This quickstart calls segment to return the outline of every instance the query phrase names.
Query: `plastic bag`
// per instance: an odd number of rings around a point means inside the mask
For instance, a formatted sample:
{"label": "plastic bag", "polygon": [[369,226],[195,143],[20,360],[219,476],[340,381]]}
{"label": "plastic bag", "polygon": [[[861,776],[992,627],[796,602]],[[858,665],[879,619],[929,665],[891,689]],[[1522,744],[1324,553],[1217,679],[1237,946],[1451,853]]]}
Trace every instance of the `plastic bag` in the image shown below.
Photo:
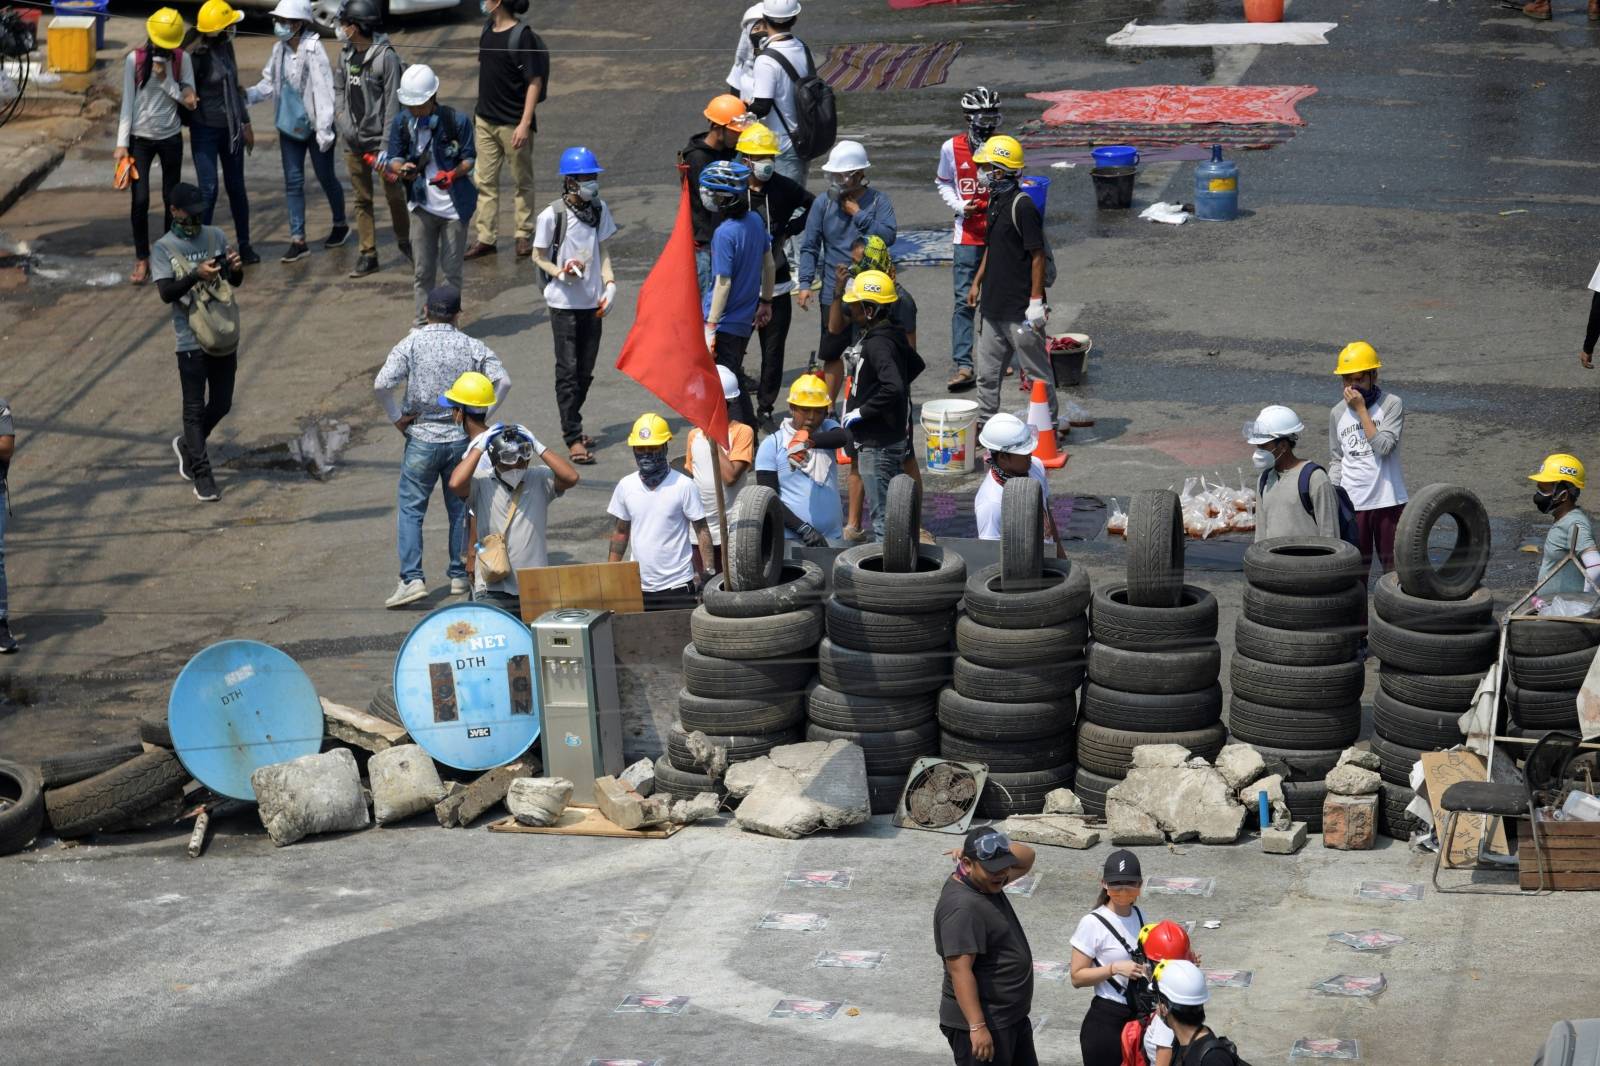
{"label": "plastic bag", "polygon": [[1107,522],[1106,530],[1109,534],[1126,536],[1128,520],[1127,514],[1113,496],[1111,501],[1110,512]]}
{"label": "plastic bag", "polygon": [[1600,597],[1593,593],[1582,592],[1580,593],[1562,593],[1554,595],[1538,612],[1541,616],[1584,618],[1600,617]]}

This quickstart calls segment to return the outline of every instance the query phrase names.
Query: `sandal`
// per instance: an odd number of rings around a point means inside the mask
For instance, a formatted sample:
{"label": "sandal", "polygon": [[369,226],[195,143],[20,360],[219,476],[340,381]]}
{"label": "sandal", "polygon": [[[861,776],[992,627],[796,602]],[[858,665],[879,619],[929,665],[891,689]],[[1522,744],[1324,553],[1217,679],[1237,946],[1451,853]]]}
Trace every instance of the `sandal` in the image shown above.
{"label": "sandal", "polygon": [[598,446],[598,441],[594,438],[585,434],[580,436],[579,441],[585,448],[592,449]]}
{"label": "sandal", "polygon": [[584,441],[580,439],[569,445],[569,461],[578,465],[593,465],[596,461],[595,457],[589,450]]}
{"label": "sandal", "polygon": [[136,260],[136,264],[129,276],[129,283],[133,285],[144,285],[149,283],[151,275],[150,265],[147,259]]}

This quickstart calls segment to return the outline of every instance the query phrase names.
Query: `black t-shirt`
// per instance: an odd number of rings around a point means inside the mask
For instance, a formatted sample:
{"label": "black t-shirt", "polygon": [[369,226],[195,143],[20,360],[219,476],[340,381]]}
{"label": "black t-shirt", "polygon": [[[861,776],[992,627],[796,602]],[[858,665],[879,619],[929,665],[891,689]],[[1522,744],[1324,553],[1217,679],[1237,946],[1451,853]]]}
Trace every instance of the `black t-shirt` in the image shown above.
{"label": "black t-shirt", "polygon": [[[934,942],[941,960],[964,954],[974,954],[973,969],[986,1019],[992,1028],[1001,1028],[1024,1020],[1030,1011],[1033,988],[1032,954],[1026,936],[1006,894],[980,892],[956,877],[946,878],[934,915]],[[951,979],[947,969],[943,979],[939,1024],[965,1030],[969,1025],[955,998]]]}
{"label": "black t-shirt", "polygon": [[[1031,198],[1017,189],[1012,195],[990,201],[987,234],[987,260],[980,296],[980,310],[984,316],[998,322],[1023,322],[1032,291],[1032,251],[1045,247],[1042,222]],[[1014,225],[1012,219],[1012,200],[1019,197],[1021,201],[1017,204]]]}
{"label": "black t-shirt", "polygon": [[[543,42],[529,26],[519,24],[503,31],[495,31],[489,23],[480,37],[479,53],[480,71],[476,115],[492,125],[515,126],[521,122],[528,85],[537,77],[543,84],[538,99],[544,100],[549,76],[549,55]],[[537,131],[536,116],[530,128]]]}

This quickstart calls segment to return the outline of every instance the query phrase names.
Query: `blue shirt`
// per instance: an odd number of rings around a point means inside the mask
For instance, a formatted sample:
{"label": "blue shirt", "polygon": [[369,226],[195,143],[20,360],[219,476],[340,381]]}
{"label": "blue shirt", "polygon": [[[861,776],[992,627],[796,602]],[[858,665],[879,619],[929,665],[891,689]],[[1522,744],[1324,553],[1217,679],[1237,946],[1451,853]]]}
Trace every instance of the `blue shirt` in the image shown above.
{"label": "blue shirt", "polygon": [[809,289],[820,274],[822,284],[819,296],[823,307],[832,303],[835,270],[838,264],[851,262],[851,248],[854,242],[877,234],[891,247],[897,236],[897,220],[889,196],[869,187],[859,201],[860,209],[854,216],[846,214],[832,194],[817,195],[809,209],[802,237],[797,284],[800,289]]}
{"label": "blue shirt", "polygon": [[[716,331],[740,337],[749,337],[753,331],[760,294],[764,256],[770,244],[770,236],[763,220],[756,212],[750,211],[738,218],[723,219],[714,232],[711,244],[713,276],[731,278],[731,287]],[[702,313],[709,319],[713,291],[709,290],[702,296]]]}
{"label": "blue shirt", "polygon": [[[755,470],[777,472],[781,502],[796,517],[817,529],[823,536],[836,540],[843,537],[843,512],[837,477],[837,468],[832,450],[812,449],[812,463],[824,464],[823,481],[818,481],[807,469],[795,469],[787,460],[787,444],[794,434],[787,419],[778,432],[767,437],[759,446],[755,462]],[[819,427],[819,431],[840,428],[837,421],[827,417]],[[786,538],[793,540],[800,539],[794,531],[786,529]]]}

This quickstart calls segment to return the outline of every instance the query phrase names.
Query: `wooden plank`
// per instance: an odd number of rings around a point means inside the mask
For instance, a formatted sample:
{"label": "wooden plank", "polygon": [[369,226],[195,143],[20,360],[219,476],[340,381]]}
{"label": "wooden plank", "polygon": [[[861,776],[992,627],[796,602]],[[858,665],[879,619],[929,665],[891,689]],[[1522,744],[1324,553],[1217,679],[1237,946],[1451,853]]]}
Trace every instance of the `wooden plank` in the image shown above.
{"label": "wooden plank", "polygon": [[601,606],[602,596],[599,569],[606,564],[580,564],[563,567],[559,575],[562,601],[561,606],[595,608]]}
{"label": "wooden plank", "polygon": [[[1543,853],[1536,862],[1548,871],[1563,872],[1595,873],[1600,874],[1600,861],[1597,857],[1584,855],[1574,856],[1570,853],[1552,851]],[[1528,858],[1532,861],[1531,851]]]}
{"label": "wooden plank", "polygon": [[607,609],[619,612],[638,613],[643,611],[642,593],[640,589],[638,564],[634,562],[619,563],[577,564],[517,570],[517,576],[521,614],[525,621],[531,622],[547,611],[569,607]]}
{"label": "wooden plank", "polygon": [[[1562,891],[1579,891],[1600,890],[1600,873],[1557,873],[1544,875],[1544,888]],[[1525,867],[1520,870],[1519,881],[1520,887],[1526,890],[1539,889],[1540,881],[1538,871],[1530,867]]]}
{"label": "wooden plank", "polygon": [[[1558,837],[1588,839],[1600,847],[1600,822],[1591,822],[1576,820],[1542,820],[1538,823],[1541,837]],[[1526,833],[1530,831],[1530,823],[1523,821],[1519,823],[1519,832]]]}
{"label": "wooden plank", "polygon": [[521,825],[510,816],[487,825],[488,830],[497,832],[627,839],[666,839],[680,831],[684,826],[671,824],[646,829],[626,830],[617,826],[604,817],[598,809],[569,807],[552,827],[534,827]]}
{"label": "wooden plank", "polygon": [[[1421,756],[1428,797],[1434,813],[1434,825],[1443,827],[1449,815],[1441,808],[1441,799],[1448,787],[1460,781],[1487,781],[1486,765],[1482,756],[1467,750],[1445,752],[1424,752]],[[1479,846],[1488,816],[1461,814],[1458,818],[1449,853],[1444,856],[1444,867],[1449,868],[1476,866]],[[1486,852],[1502,855],[1510,855],[1503,820],[1495,819],[1494,836]]]}
{"label": "wooden plank", "polygon": [[560,599],[559,567],[522,569],[516,570],[521,615],[524,621],[531,622],[544,613],[557,607]]}
{"label": "wooden plank", "polygon": [[326,733],[335,739],[375,754],[394,746],[410,742],[409,734],[405,728],[365,712],[321,698]]}
{"label": "wooden plank", "polygon": [[642,613],[644,609],[638,564],[634,561],[618,564],[605,564],[600,574],[603,607],[617,613]]}

